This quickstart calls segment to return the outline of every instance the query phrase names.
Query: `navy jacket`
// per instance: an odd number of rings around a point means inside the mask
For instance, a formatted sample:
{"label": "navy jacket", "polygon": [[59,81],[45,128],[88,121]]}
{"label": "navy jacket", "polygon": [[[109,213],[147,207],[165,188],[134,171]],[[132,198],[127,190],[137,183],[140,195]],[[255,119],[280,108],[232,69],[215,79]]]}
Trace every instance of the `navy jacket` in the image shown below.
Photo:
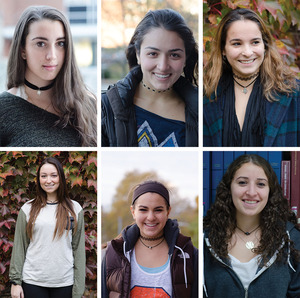
{"label": "navy jacket", "polygon": [[[272,102],[266,101],[266,125],[264,131],[265,135],[263,147],[291,147],[300,146],[300,91],[288,95],[282,94],[278,97],[278,101]],[[222,141],[223,120],[224,100],[223,96],[218,96],[218,100],[211,101],[206,97],[204,97],[203,114],[203,145],[209,147],[213,146],[215,147],[219,147],[223,146]],[[220,89],[217,94],[221,94]]]}
{"label": "navy jacket", "polygon": [[[136,89],[142,78],[142,73],[140,67],[136,67],[131,70],[125,78],[119,81],[115,85],[109,86],[107,91],[102,93],[102,99],[101,103],[102,107],[101,136],[101,140],[102,146],[119,147],[134,147],[138,146],[137,137],[137,128],[135,116],[135,112],[133,100]],[[198,147],[198,89],[183,77],[180,77],[174,85],[174,89],[185,103],[186,135],[186,147]]]}
{"label": "navy jacket", "polygon": [[[300,298],[300,263],[295,262],[289,255],[287,262],[278,262],[275,255],[269,260],[268,267],[259,266],[257,273],[247,289],[244,288],[239,278],[235,272],[231,267],[229,262],[218,257],[208,246],[207,232],[206,234],[204,244],[204,297],[215,298],[283,298],[287,297]],[[287,223],[287,229],[290,237],[293,241],[296,249],[300,251],[300,231],[295,228],[293,224]]]}

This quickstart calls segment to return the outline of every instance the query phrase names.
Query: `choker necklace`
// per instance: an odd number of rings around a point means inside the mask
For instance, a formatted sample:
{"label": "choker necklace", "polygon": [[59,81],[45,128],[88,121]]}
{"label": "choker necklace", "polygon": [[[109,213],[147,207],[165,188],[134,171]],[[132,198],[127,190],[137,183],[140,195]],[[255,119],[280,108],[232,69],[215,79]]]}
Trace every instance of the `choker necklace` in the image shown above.
{"label": "choker necklace", "polygon": [[248,91],[247,88],[251,85],[257,80],[258,76],[257,74],[257,76],[251,83],[246,86],[244,86],[238,82],[237,82],[235,78],[233,76],[233,80],[240,86],[243,87],[243,91],[242,91],[245,95]]}
{"label": "choker necklace", "polygon": [[139,238],[142,244],[146,247],[150,249],[151,249],[160,245],[164,240],[164,238],[162,239],[163,240],[158,243],[158,244],[151,246],[149,246],[144,243],[141,238]]}
{"label": "choker necklace", "polygon": [[49,89],[53,87],[54,85],[54,81],[50,84],[46,86],[42,87],[39,87],[29,82],[24,78],[24,81],[25,85],[34,90],[37,90],[37,95],[41,95],[41,91],[44,91]]}
{"label": "choker necklace", "polygon": [[141,235],[140,234],[140,238],[147,241],[153,241],[161,239],[165,236],[164,235],[158,236],[160,237],[149,238],[145,237]]}
{"label": "choker necklace", "polygon": [[242,230],[242,229],[237,226],[235,227],[238,229],[243,232],[246,236],[248,236],[255,231],[261,226],[259,224],[259,226],[255,228],[255,229],[250,232],[246,232]]}
{"label": "choker necklace", "polygon": [[163,93],[170,90],[172,88],[169,88],[165,90],[160,90],[158,91],[149,87],[142,81],[142,84],[145,89],[146,87],[146,89],[156,93]]}
{"label": "choker necklace", "polygon": [[241,77],[233,73],[233,77],[234,77],[240,80],[245,81],[251,80],[253,78],[257,76],[258,76],[259,72],[256,73],[248,77]]}

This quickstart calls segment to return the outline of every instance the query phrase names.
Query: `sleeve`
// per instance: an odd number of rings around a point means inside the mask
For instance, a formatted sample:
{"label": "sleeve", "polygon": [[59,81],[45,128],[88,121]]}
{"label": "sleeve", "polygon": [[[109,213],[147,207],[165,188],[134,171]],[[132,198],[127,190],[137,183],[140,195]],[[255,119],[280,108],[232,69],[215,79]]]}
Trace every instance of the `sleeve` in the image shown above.
{"label": "sleeve", "polygon": [[107,298],[109,297],[108,292],[106,281],[106,275],[107,277],[106,270],[106,249],[103,249],[102,254],[101,274],[101,298]]}
{"label": "sleeve", "polygon": [[77,229],[76,233],[72,236],[72,245],[74,260],[74,281],[72,293],[72,298],[81,298],[84,292],[85,288],[85,277],[86,267],[85,244],[85,233],[84,216],[84,212],[82,209],[78,214],[78,218]]}
{"label": "sleeve", "polygon": [[198,298],[198,249],[194,247],[194,251],[193,255],[194,263],[193,274],[194,272],[194,281],[192,287],[192,297],[194,298]]}
{"label": "sleeve", "polygon": [[107,116],[108,110],[108,106],[106,105],[109,105],[106,93],[102,93],[101,108],[101,146],[104,147],[109,147],[109,139],[107,130],[109,129],[108,126],[108,114]]}
{"label": "sleeve", "polygon": [[16,225],[12,255],[10,263],[9,276],[10,280],[15,282],[16,284],[21,285],[22,281],[22,273],[25,260],[26,252],[29,245],[30,240],[27,235],[26,228],[27,225],[26,216],[22,208],[19,212]]}

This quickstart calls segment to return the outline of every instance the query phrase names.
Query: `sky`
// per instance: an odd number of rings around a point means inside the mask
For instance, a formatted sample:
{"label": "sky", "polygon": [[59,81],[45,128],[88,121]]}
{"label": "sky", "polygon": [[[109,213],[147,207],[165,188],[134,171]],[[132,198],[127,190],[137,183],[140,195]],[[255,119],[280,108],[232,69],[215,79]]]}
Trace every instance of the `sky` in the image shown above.
{"label": "sky", "polygon": [[196,151],[146,151],[112,151],[101,151],[101,163],[99,168],[101,177],[100,184],[101,189],[100,196],[101,204],[105,211],[108,211],[117,186],[124,177],[125,173],[130,171],[137,170],[140,172],[155,171],[160,178],[174,186],[178,189],[179,196],[190,200],[192,205],[195,205],[194,201],[197,195],[199,195],[199,153]]}

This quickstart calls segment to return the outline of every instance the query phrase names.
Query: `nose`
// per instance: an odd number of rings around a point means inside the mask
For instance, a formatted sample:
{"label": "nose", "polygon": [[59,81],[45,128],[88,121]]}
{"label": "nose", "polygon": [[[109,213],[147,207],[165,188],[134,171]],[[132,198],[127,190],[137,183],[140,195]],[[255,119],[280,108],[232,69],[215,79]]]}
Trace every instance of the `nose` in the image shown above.
{"label": "nose", "polygon": [[51,177],[49,176],[46,177],[46,181],[47,183],[51,182]]}
{"label": "nose", "polygon": [[252,55],[253,52],[251,46],[249,45],[244,45],[242,53],[243,55],[248,57]]}
{"label": "nose", "polygon": [[251,183],[250,183],[248,187],[247,194],[250,196],[255,196],[257,194],[256,185]]}
{"label": "nose", "polygon": [[160,71],[164,71],[168,69],[168,57],[164,56],[166,55],[161,55],[161,57],[160,57],[158,62],[157,67]]}
{"label": "nose", "polygon": [[150,222],[151,221],[155,219],[155,216],[153,212],[149,211],[147,218]]}
{"label": "nose", "polygon": [[56,59],[56,49],[55,45],[51,45],[51,47],[50,45],[46,55],[46,59],[48,60],[52,60]]}

